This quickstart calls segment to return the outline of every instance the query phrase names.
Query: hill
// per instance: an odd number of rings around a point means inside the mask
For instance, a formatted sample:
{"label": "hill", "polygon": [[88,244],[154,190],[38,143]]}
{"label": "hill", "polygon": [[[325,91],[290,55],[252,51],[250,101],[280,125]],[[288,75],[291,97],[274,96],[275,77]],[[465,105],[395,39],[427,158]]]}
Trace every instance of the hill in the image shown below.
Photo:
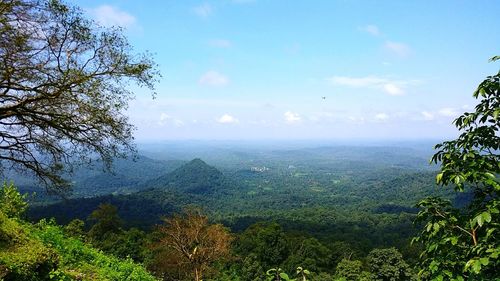
{"label": "hill", "polygon": [[[72,175],[67,176],[71,178],[72,184],[72,190],[69,198],[75,198],[101,196],[111,194],[126,194],[139,191],[151,187],[144,183],[157,178],[176,169],[186,163],[186,161],[178,160],[157,160],[144,156],[140,155],[134,158],[117,159],[113,162],[113,166],[110,172],[103,170],[102,163],[98,161],[89,167],[80,167],[74,171]],[[24,193],[38,193],[34,201],[39,202],[56,201],[60,198],[53,196],[49,196],[43,192],[40,192],[40,188],[36,182],[28,177],[18,174],[13,171],[6,171],[5,178],[13,181],[19,186],[19,190]]]}
{"label": "hill", "polygon": [[53,204],[48,204],[41,206],[32,206],[29,212],[30,218],[35,221],[47,217],[55,217],[59,223],[67,223],[74,218],[86,220],[91,212],[104,202],[117,206],[121,217],[126,218],[127,226],[133,226],[147,228],[160,222],[160,217],[181,210],[184,206],[192,204],[203,206],[210,206],[218,198],[226,198],[234,185],[224,174],[214,167],[210,166],[200,159],[195,159],[153,180],[149,180],[136,188],[137,192],[126,194],[111,194],[87,198],[74,198]]}
{"label": "hill", "polygon": [[144,185],[151,188],[157,188],[193,194],[204,195],[212,194],[229,189],[229,181],[224,175],[224,174],[214,167],[207,164],[199,158],[196,158],[178,168],[173,171],[154,180],[147,181]]}

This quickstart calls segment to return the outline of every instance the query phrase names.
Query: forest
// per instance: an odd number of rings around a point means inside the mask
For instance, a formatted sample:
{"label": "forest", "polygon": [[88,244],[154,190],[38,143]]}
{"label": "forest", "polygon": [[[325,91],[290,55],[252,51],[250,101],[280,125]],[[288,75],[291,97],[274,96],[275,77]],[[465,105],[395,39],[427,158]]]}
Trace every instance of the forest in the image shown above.
{"label": "forest", "polygon": [[[164,155],[156,153],[156,159],[143,156],[128,160],[117,160],[112,175],[97,168],[75,171],[74,194],[63,200],[53,197],[29,195],[36,188],[28,183],[18,187],[30,203],[24,217],[34,223],[51,218],[47,223],[72,237],[77,237],[108,254],[143,264],[149,271],[166,280],[193,279],[191,266],[184,268],[174,260],[182,258],[160,246],[168,220],[176,218],[188,224],[190,220],[203,220],[203,229],[220,225],[219,235],[227,235],[225,251],[203,268],[203,278],[209,280],[265,280],[273,274],[286,273],[293,279],[299,266],[307,271],[309,280],[384,280],[384,274],[398,276],[396,280],[418,279],[417,267],[422,246],[411,242],[423,225],[414,223],[419,209],[415,204],[427,196],[436,195],[451,200],[456,207],[463,207],[469,203],[473,195],[467,192],[456,194],[452,189],[440,187],[434,181],[439,171],[435,165],[429,164],[430,152],[428,143],[406,143],[399,146],[329,146],[297,147],[283,150],[262,145],[249,149],[242,146],[229,149],[224,145],[209,152],[205,143],[201,142],[184,149],[167,144],[163,144]],[[214,162],[213,166],[198,158],[188,161],[196,151],[205,151],[204,156]],[[140,153],[153,155],[145,146]],[[175,161],[169,154],[175,148]],[[376,260],[381,260],[379,267],[375,266]]]}
{"label": "forest", "polygon": [[[0,217],[0,281],[82,280],[254,281],[445,280],[499,280],[500,182],[500,72],[486,77],[473,93],[476,107],[456,117],[452,124],[459,133],[452,140],[387,141],[270,140],[266,141],[180,141],[134,142],[135,128],[126,113],[138,87],[148,90],[155,99],[161,73],[151,53],[134,51],[122,28],[109,27],[88,18],[85,10],[57,0],[1,0],[0,5]],[[239,123],[238,119],[226,114],[219,119],[220,123]],[[299,115],[286,111],[288,122],[301,121]],[[182,122],[163,114],[163,121],[169,120],[180,126]],[[212,73],[218,86],[228,82]],[[390,83],[389,92],[400,94],[400,89]],[[489,61],[496,64],[500,57],[495,55]],[[379,121],[388,117],[378,114]],[[206,8],[199,13],[210,14]]]}

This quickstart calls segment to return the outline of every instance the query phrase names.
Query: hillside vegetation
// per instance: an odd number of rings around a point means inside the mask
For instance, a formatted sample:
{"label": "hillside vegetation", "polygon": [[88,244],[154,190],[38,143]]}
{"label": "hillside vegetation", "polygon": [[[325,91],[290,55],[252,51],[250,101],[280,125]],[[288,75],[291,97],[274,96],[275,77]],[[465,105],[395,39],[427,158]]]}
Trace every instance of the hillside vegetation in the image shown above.
{"label": "hillside vegetation", "polygon": [[[156,280],[145,268],[129,259],[120,259],[96,249],[79,239],[65,234],[64,230],[52,220],[42,220],[35,224],[24,221],[16,216],[11,217],[7,216],[5,207],[10,204],[4,200],[0,200],[2,205],[0,209],[0,280],[11,281],[66,280],[135,280],[139,281]],[[4,186],[2,194],[7,192],[13,193],[12,187]]]}

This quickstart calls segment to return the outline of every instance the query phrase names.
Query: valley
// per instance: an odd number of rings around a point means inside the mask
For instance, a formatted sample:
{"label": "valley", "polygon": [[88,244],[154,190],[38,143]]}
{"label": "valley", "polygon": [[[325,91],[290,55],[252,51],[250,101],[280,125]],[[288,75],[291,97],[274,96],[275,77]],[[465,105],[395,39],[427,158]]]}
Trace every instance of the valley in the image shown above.
{"label": "valley", "polygon": [[[324,241],[347,243],[358,252],[366,253],[375,248],[388,247],[397,247],[410,259],[416,259],[409,245],[409,241],[416,231],[412,223],[418,210],[414,205],[424,197],[437,194],[452,199],[456,198],[452,191],[438,188],[435,184],[435,171],[428,161],[430,144],[398,146],[336,146],[304,147],[296,146],[286,150],[256,146],[251,148],[239,147],[227,149],[225,145],[215,146],[202,143],[183,149],[181,143],[174,146],[165,145],[162,154],[145,151],[135,160],[118,160],[114,170],[114,174],[79,172],[87,177],[76,177],[74,193],[70,199],[57,202],[53,197],[50,201],[36,200],[28,215],[34,221],[53,216],[59,224],[66,224],[76,218],[84,220],[101,204],[108,203],[114,205],[127,228],[136,227],[148,231],[161,222],[161,217],[181,212],[186,206],[195,206],[202,209],[214,223],[222,223],[238,234],[257,222],[277,222],[287,231],[301,233]],[[203,151],[202,155],[211,162],[206,162],[199,158],[189,160],[198,151]]]}

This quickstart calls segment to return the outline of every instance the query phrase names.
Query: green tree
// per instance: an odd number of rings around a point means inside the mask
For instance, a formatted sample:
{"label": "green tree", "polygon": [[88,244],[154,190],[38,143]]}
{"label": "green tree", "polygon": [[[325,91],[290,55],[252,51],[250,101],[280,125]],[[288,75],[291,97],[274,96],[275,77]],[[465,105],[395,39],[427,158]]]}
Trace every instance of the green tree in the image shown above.
{"label": "green tree", "polygon": [[144,261],[145,254],[146,234],[142,231],[136,228],[132,228],[116,235],[114,240],[109,242],[109,247],[106,249],[102,249],[118,257],[125,258],[130,258],[137,262],[141,262]]}
{"label": "green tree", "polygon": [[291,252],[283,263],[283,267],[286,272],[293,272],[299,265],[313,272],[321,272],[329,269],[331,260],[331,251],[319,241],[314,238],[310,238],[298,237],[298,238],[291,240]]}
{"label": "green tree", "polygon": [[[473,96],[479,100],[474,112],[467,112],[455,119],[453,123],[462,132],[457,139],[436,145],[437,152],[432,158],[433,163],[441,163],[441,169],[436,178],[437,183],[445,187],[452,186],[458,192],[469,192],[473,197],[466,208],[456,209],[449,201],[434,197],[427,198],[417,205],[422,208],[418,215],[416,222],[423,225],[423,230],[413,241],[423,243],[424,249],[421,256],[419,276],[426,279],[445,280],[498,280],[500,276],[498,269],[500,266],[498,258],[500,254],[499,234],[500,226],[499,203],[500,184],[498,178],[500,171],[500,138],[499,134],[500,124],[500,72],[495,75],[489,76],[479,85]],[[496,56],[490,61],[498,61],[500,57]]]}
{"label": "green tree", "polygon": [[373,277],[373,280],[382,281],[405,281],[410,280],[412,275],[410,269],[408,265],[404,260],[400,252],[395,248],[389,248],[385,249],[375,249],[370,252],[367,258],[367,262]]}
{"label": "green tree", "polygon": [[287,257],[289,252],[288,241],[285,233],[280,225],[276,223],[258,223],[247,228],[243,234],[238,237],[236,249],[237,253],[247,256],[250,253],[254,253],[258,258],[263,268],[271,268],[280,266]]}
{"label": "green tree", "polygon": [[79,219],[73,219],[65,226],[64,227],[64,231],[68,236],[77,238],[82,239],[83,239],[85,235],[85,231],[84,229],[85,225],[84,221],[83,221]]}
{"label": "green tree", "polygon": [[243,280],[252,281],[258,281],[263,280],[264,270],[260,263],[257,255],[253,253],[252,253],[248,255],[243,259],[243,260],[241,272],[241,276]]}
{"label": "green tree", "polygon": [[27,195],[21,195],[13,183],[8,184],[4,182],[0,190],[0,209],[6,216],[11,218],[15,217],[20,218],[24,214],[28,207],[26,200]]}
{"label": "green tree", "polygon": [[135,150],[132,141],[132,127],[124,113],[129,101],[133,96],[130,84],[147,87],[152,90],[159,74],[149,54],[135,54],[120,28],[105,28],[90,20],[84,18],[81,10],[67,5],[58,0],[11,0],[0,2],[0,82],[0,164],[18,169],[23,172],[31,172],[52,191],[65,191],[70,183],[63,178],[64,171],[71,171],[74,164],[89,163],[96,154],[103,160],[107,169],[114,158]]}
{"label": "green tree", "polygon": [[117,207],[111,204],[105,203],[99,205],[97,209],[93,211],[89,217],[89,220],[95,221],[94,225],[90,228],[88,235],[92,241],[105,241],[106,235],[119,233],[121,230],[122,222],[119,216]]}
{"label": "green tree", "polygon": [[358,280],[361,274],[362,270],[362,262],[358,260],[353,260],[343,259],[337,264],[336,271],[336,276],[340,278],[343,278],[348,281],[354,281]]}

